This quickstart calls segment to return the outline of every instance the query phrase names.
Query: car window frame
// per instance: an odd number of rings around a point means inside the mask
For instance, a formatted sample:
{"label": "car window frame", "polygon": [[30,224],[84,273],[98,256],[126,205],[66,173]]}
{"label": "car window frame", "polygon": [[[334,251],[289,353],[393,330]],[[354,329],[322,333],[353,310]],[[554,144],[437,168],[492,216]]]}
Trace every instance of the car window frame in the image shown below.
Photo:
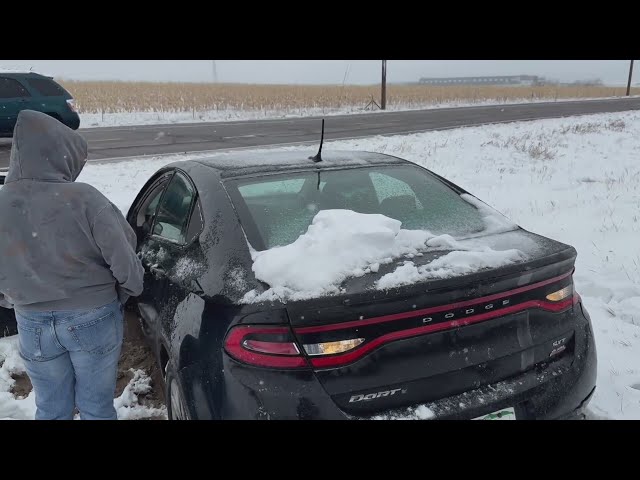
{"label": "car window frame", "polygon": [[[151,228],[149,238],[161,242],[183,249],[188,247],[196,241],[204,229],[204,222],[201,203],[199,203],[199,194],[194,182],[188,174],[182,169],[176,168],[171,171],[170,177],[158,203]],[[186,181],[191,187],[193,191],[193,196],[189,208],[189,212],[187,217],[185,235],[188,231],[192,218],[196,202],[198,202],[200,207],[200,218],[202,225],[200,233],[191,240],[185,238],[185,243],[177,241],[153,233],[156,225],[158,209],[164,200],[164,198],[169,187],[174,178],[177,174],[181,174],[182,179]]]}
{"label": "car window frame", "polygon": [[200,227],[197,233],[198,234],[194,234],[193,238],[189,239],[185,245],[188,246],[197,241],[203,232],[205,228],[205,224],[204,215],[199,195],[196,189],[195,199],[192,203],[191,209],[187,225],[186,233],[188,234],[190,230],[192,221],[194,220],[194,214],[196,210],[196,206],[199,213],[199,217]]}
{"label": "car window frame", "polygon": [[[153,214],[154,221],[158,206],[165,189],[173,175],[173,172],[161,172],[155,178],[151,180],[149,186],[144,189],[140,198],[135,201],[135,206],[132,211],[135,228],[139,228],[137,224],[138,216],[140,215],[142,207],[147,201],[152,192],[159,187],[162,182],[167,182],[160,194],[160,199]],[[131,221],[131,215],[129,215],[129,221]]]}

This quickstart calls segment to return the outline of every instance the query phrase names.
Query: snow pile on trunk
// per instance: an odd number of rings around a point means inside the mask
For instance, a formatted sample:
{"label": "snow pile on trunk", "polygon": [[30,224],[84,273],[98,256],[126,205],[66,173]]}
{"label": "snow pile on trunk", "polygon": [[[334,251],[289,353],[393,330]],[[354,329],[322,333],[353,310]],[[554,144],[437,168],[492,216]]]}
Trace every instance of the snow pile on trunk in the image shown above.
{"label": "snow pile on trunk", "polygon": [[442,256],[423,266],[416,266],[413,262],[409,261],[392,272],[383,276],[377,283],[378,289],[386,289],[415,283],[431,279],[440,279],[469,274],[487,268],[496,268],[524,260],[525,256],[521,251],[514,249],[499,251],[487,247],[483,249],[474,251],[454,251]]}
{"label": "snow pile on trunk", "polygon": [[[447,250],[467,249],[449,235],[436,236],[427,231],[401,229],[401,222],[379,214],[363,214],[348,210],[321,210],[314,218],[306,233],[302,235],[293,243],[259,252],[252,251],[253,270],[257,278],[271,287],[260,295],[254,290],[245,295],[244,301],[248,303],[273,300],[300,300],[339,293],[339,285],[348,277],[359,277],[371,272],[376,272],[381,264],[387,264],[404,255],[417,255],[424,249]],[[394,272],[383,277],[384,282],[377,284],[380,289],[430,278],[441,278],[469,273],[482,268],[501,266],[522,259],[523,254],[516,250],[496,251],[483,246],[478,252],[451,252],[458,255],[448,254],[411,273],[410,268],[412,263],[404,265]],[[494,231],[507,228],[506,222],[497,221],[488,225]],[[494,216],[487,208],[487,217]],[[511,223],[509,229],[515,228]]]}
{"label": "snow pile on trunk", "polygon": [[138,396],[146,394],[152,390],[151,383],[151,379],[144,371],[139,369],[135,370],[132,369],[133,377],[125,388],[122,394],[114,400],[114,404],[117,414],[119,420],[131,420],[155,418],[162,419],[167,419],[167,414],[166,407],[162,409],[140,405]]}
{"label": "snow pile on trunk", "polygon": [[396,257],[406,254],[417,253],[431,236],[428,232],[401,230],[401,222],[378,214],[363,214],[347,210],[321,210],[314,218],[306,233],[291,244],[259,252],[252,251],[254,273],[258,279],[267,283],[271,288],[259,296],[254,290],[245,296],[245,301],[259,301],[275,299],[302,299],[337,293],[338,285],[348,277],[363,275],[372,268],[377,269],[380,264],[389,263]]}

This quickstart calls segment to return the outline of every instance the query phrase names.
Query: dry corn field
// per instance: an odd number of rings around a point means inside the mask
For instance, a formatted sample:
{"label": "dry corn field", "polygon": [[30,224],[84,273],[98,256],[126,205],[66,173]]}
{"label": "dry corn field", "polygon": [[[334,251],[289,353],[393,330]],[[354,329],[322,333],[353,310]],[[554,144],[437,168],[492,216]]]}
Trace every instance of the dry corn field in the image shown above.
{"label": "dry corn field", "polygon": [[[292,111],[311,108],[321,109],[364,108],[374,98],[379,104],[380,86],[252,85],[240,84],[155,83],[145,82],[88,81],[60,81],[74,97],[81,113],[157,112],[194,112],[218,110],[272,110]],[[587,86],[539,86],[535,87],[469,86],[438,87],[414,85],[388,85],[387,102],[389,108],[408,108],[442,104],[523,101],[530,100],[607,97],[625,95],[625,89],[621,87]],[[634,88],[632,94],[640,94],[640,88]]]}

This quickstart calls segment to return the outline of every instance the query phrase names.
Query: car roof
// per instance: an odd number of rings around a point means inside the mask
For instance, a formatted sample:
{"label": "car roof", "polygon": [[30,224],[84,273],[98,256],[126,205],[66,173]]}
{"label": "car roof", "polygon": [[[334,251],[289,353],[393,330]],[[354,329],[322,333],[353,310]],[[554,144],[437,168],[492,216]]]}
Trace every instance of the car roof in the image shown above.
{"label": "car roof", "polygon": [[309,157],[314,156],[317,151],[309,150],[297,150],[295,151],[235,152],[220,154],[210,157],[192,160],[194,162],[211,168],[219,172],[221,178],[228,178],[259,174],[280,173],[291,171],[346,168],[373,165],[387,165],[410,164],[411,162],[385,154],[361,151],[322,151],[322,162],[314,162]]}
{"label": "car roof", "polygon": [[31,71],[9,70],[4,70],[0,69],[0,76],[13,78],[14,77],[18,77],[22,78],[25,77],[29,77],[42,78],[53,79],[53,77],[48,76],[44,75]]}

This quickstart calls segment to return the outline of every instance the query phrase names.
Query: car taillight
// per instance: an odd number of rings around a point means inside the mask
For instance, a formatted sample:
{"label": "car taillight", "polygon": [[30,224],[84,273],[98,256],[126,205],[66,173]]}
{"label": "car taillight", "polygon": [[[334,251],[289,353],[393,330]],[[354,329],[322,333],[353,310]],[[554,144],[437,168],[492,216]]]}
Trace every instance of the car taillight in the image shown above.
{"label": "car taillight", "polygon": [[289,328],[280,326],[262,326],[243,325],[232,328],[225,340],[225,349],[229,355],[240,362],[259,367],[278,368],[305,368],[309,366],[306,359],[301,353]]}
{"label": "car taillight", "polygon": [[356,338],[354,339],[328,342],[309,344],[304,344],[303,346],[307,354],[311,356],[328,355],[342,353],[346,352],[355,348],[364,342],[365,338]]}
{"label": "car taillight", "polygon": [[76,108],[74,99],[68,99],[66,100],[67,104],[71,110],[71,111],[76,112]]}
{"label": "car taillight", "polygon": [[573,295],[573,285],[568,285],[561,289],[546,295],[546,299],[550,301],[557,302],[567,299]]}

